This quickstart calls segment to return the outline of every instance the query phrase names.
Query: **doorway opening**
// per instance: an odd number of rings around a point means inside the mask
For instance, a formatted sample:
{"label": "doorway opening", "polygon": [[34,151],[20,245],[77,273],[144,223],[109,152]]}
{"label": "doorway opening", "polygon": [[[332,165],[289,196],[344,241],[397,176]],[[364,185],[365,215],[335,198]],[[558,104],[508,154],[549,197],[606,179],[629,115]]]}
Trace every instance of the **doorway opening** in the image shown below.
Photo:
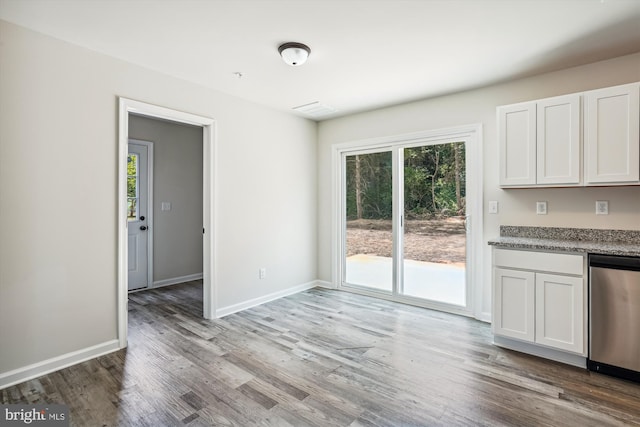
{"label": "doorway opening", "polygon": [[476,302],[482,295],[476,260],[481,252],[481,220],[480,126],[473,126],[458,130],[429,132],[334,146],[334,166],[338,175],[335,191],[337,235],[334,241],[337,256],[334,260],[334,277],[336,288],[465,315],[472,315]]}
{"label": "doorway opening", "polygon": [[[127,315],[130,249],[129,241],[130,211],[132,198],[128,192],[129,174],[129,114],[195,126],[202,128],[202,221],[203,227],[202,250],[203,318],[211,319],[216,317],[215,266],[215,188],[215,123],[213,119],[125,98],[119,98],[118,189],[118,331],[119,344],[121,348],[127,347]],[[138,228],[145,225],[138,224]]]}

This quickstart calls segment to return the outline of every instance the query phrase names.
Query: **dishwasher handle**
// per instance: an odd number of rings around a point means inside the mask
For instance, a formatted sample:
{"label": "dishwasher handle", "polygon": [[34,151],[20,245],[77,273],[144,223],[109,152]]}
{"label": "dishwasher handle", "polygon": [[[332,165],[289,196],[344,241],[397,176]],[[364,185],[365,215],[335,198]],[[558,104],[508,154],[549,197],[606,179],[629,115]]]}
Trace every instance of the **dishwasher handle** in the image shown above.
{"label": "dishwasher handle", "polygon": [[589,257],[589,266],[592,267],[606,268],[622,270],[640,271],[640,257],[627,257],[619,256],[597,255],[591,254]]}

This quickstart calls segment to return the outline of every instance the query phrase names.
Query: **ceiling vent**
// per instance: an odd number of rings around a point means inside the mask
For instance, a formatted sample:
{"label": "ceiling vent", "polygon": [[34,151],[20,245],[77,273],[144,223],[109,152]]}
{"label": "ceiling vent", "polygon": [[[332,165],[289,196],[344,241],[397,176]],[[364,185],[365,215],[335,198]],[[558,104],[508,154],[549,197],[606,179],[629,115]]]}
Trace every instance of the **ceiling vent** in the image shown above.
{"label": "ceiling vent", "polygon": [[293,108],[293,110],[309,118],[315,119],[319,119],[328,116],[338,111],[334,108],[316,101],[311,103],[298,106]]}

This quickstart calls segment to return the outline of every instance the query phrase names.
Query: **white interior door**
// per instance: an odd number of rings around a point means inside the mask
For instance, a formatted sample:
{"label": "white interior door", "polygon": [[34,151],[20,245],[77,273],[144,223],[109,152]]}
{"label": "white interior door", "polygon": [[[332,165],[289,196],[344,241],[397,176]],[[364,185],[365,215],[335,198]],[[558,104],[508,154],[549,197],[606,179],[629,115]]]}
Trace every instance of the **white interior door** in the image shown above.
{"label": "white interior door", "polygon": [[127,170],[127,208],[128,230],[128,289],[130,290],[148,287],[150,283],[150,274],[148,266],[149,248],[149,185],[150,181],[149,174],[149,145],[129,142],[128,147]]}

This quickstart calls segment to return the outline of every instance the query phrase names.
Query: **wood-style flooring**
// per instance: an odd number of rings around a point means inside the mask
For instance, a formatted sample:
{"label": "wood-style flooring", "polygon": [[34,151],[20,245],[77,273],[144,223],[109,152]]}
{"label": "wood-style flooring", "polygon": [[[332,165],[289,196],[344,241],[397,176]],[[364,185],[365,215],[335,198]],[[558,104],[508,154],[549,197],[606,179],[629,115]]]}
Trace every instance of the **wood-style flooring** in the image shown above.
{"label": "wood-style flooring", "polygon": [[70,406],[72,425],[79,426],[515,426],[589,426],[640,425],[640,385],[502,349],[491,344],[490,325],[467,318],[337,291],[313,289],[213,321],[202,320],[202,293],[200,281],[130,295],[129,348],[0,391],[1,403],[63,403]]}

